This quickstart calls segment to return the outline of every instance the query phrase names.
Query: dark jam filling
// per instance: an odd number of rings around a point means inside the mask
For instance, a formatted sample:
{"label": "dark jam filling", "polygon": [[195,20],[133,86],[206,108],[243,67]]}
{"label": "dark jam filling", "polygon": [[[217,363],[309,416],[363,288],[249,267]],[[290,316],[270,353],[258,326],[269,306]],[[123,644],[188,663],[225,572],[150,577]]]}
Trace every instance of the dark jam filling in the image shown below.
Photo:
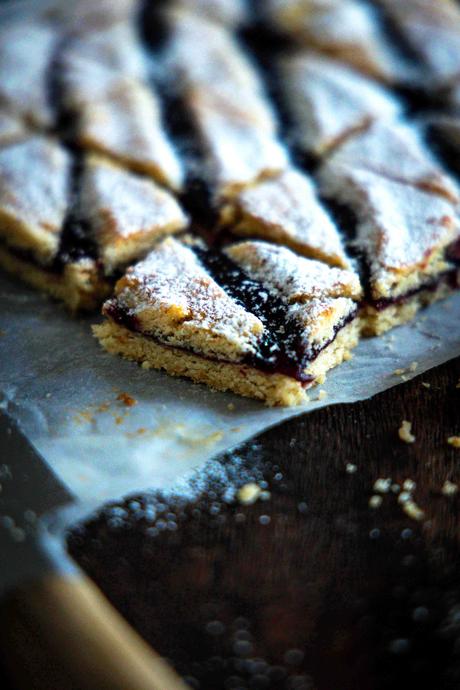
{"label": "dark jam filling", "polygon": [[62,270],[67,264],[72,263],[88,258],[97,261],[98,257],[97,246],[93,238],[88,220],[82,217],[80,206],[80,198],[83,162],[83,156],[78,150],[72,150],[73,157],[71,173],[69,196],[69,207],[61,235],[59,248],[53,263],[55,270]]}
{"label": "dark jam filling", "polygon": [[[303,384],[311,383],[315,379],[304,371],[308,363],[314,361],[327,346],[334,341],[339,331],[352,321],[356,314],[357,308],[335,325],[333,337],[328,341],[318,346],[312,346],[299,334],[299,323],[289,316],[286,303],[270,294],[261,283],[251,278],[223,254],[211,249],[195,248],[194,250],[203,265],[225,292],[247,311],[258,317],[265,327],[264,333],[258,344],[257,352],[246,356],[243,363],[269,373],[279,373],[293,378]],[[138,319],[122,308],[113,300],[105,307],[105,313],[116,323],[134,332],[140,332],[141,328]]]}

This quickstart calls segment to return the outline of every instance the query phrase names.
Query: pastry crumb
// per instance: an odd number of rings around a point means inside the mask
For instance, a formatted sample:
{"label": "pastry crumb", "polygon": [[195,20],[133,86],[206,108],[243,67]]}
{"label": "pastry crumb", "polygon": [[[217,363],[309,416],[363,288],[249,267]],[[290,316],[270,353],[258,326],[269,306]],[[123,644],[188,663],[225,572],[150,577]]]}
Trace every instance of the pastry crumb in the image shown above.
{"label": "pastry crumb", "polygon": [[251,482],[244,485],[238,490],[237,495],[238,500],[241,504],[246,505],[250,505],[256,502],[261,495],[262,491],[260,486],[254,482]]}
{"label": "pastry crumb", "polygon": [[418,367],[418,363],[417,361],[413,361],[410,366],[409,369],[411,372],[415,372],[416,371]]}
{"label": "pastry crumb", "polygon": [[421,521],[425,518],[425,513],[413,500],[409,500],[403,504],[403,510],[408,517],[417,521]]}
{"label": "pastry crumb", "polygon": [[421,385],[427,389],[430,389],[431,388],[431,384],[427,382],[421,382]]}
{"label": "pastry crumb", "polygon": [[374,482],[373,486],[373,490],[377,493],[388,493],[391,487],[391,478],[379,478]]}
{"label": "pastry crumb", "polygon": [[416,438],[411,432],[412,428],[412,423],[406,420],[403,420],[401,426],[398,431],[399,438],[404,442],[409,444],[415,442]]}
{"label": "pastry crumb", "polygon": [[353,474],[357,472],[357,465],[356,465],[352,463],[347,463],[346,466],[346,472],[349,474]]}
{"label": "pastry crumb", "polygon": [[448,480],[446,480],[443,485],[441,491],[443,495],[448,496],[452,496],[458,493],[458,485]]}
{"label": "pastry crumb", "polygon": [[447,443],[455,448],[460,448],[460,436],[452,436],[447,438]]}
{"label": "pastry crumb", "polygon": [[375,509],[379,508],[382,505],[383,499],[381,496],[377,495],[373,495],[369,500],[369,507]]}
{"label": "pastry crumb", "polygon": [[405,372],[406,370],[402,368],[397,368],[399,369],[395,369],[393,373],[396,376],[402,376]]}
{"label": "pastry crumb", "polygon": [[343,355],[343,360],[345,361],[349,361],[353,359],[353,355],[350,351],[346,351]]}
{"label": "pastry crumb", "polygon": [[403,489],[406,491],[410,492],[414,491],[416,487],[416,483],[411,479],[405,479],[403,483]]}
{"label": "pastry crumb", "polygon": [[125,392],[118,393],[117,400],[121,402],[126,406],[131,407],[137,404],[137,400]]}
{"label": "pastry crumb", "polygon": [[146,360],[141,363],[141,368],[145,370],[150,370],[152,367],[150,363]]}
{"label": "pastry crumb", "polygon": [[318,400],[320,401],[324,400],[327,396],[327,391],[323,389],[321,389],[318,394]]}
{"label": "pastry crumb", "polygon": [[230,411],[236,410],[235,409],[235,405],[234,403],[230,403],[227,405],[227,409]]}

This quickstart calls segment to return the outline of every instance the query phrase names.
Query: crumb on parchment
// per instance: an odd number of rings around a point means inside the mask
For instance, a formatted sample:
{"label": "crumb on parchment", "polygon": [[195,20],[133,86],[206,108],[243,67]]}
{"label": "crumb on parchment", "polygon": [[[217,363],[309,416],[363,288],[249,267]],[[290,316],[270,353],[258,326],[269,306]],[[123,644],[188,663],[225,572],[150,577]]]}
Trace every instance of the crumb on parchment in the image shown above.
{"label": "crumb on parchment", "polygon": [[416,438],[412,433],[412,423],[406,420],[403,420],[400,427],[398,431],[399,438],[404,442],[409,444],[415,442]]}
{"label": "crumb on parchment", "polygon": [[131,407],[137,404],[137,400],[125,392],[120,392],[117,396],[117,400],[123,403],[126,407]]}

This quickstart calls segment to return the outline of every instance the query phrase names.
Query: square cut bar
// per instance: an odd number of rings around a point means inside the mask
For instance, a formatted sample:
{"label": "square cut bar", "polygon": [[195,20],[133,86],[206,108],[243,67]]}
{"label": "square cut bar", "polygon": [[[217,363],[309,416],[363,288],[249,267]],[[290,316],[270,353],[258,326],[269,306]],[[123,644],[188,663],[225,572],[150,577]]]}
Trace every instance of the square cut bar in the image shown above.
{"label": "square cut bar", "polygon": [[340,363],[357,343],[359,335],[356,300],[362,295],[357,274],[297,256],[286,248],[262,242],[246,242],[228,247],[222,252],[208,249],[199,241],[180,242],[173,238],[166,238],[144,260],[129,270],[116,286],[114,297],[105,303],[103,309],[106,320],[92,329],[106,351],[141,363],[144,368],[162,369],[173,375],[186,377],[220,390],[229,390],[244,396],[262,400],[271,405],[293,405],[305,401],[307,387],[324,380],[326,371]]}
{"label": "square cut bar", "polygon": [[349,137],[366,128],[373,120],[392,120],[401,113],[401,106],[388,90],[349,67],[334,60],[305,51],[294,53],[280,61],[279,69],[284,99],[294,127],[295,140],[301,150],[319,156],[324,155]]}
{"label": "square cut bar", "polygon": [[276,137],[277,121],[256,70],[230,32],[202,19],[184,12],[170,12],[171,37],[167,49],[167,59],[170,70],[177,76],[177,90],[188,112],[202,150],[209,184],[218,197],[226,197],[259,180],[278,173],[288,165],[287,150]]}
{"label": "square cut bar", "polygon": [[419,308],[445,296],[457,285],[457,270],[448,257],[450,247],[455,245],[459,237],[459,224],[455,206],[444,197],[388,178],[364,169],[354,169],[326,164],[320,175],[323,193],[352,211],[357,220],[355,247],[363,257],[368,273],[368,286],[367,305],[364,315],[364,332],[369,335],[377,335],[412,318]]}
{"label": "square cut bar", "polygon": [[221,224],[234,234],[249,237],[256,237],[287,246],[302,255],[344,268],[350,268],[350,261],[346,253],[341,235],[317,197],[314,185],[306,175],[296,169],[290,168],[279,176],[259,183],[237,194],[221,209]]}
{"label": "square cut bar", "polygon": [[111,284],[107,275],[124,268],[129,261],[139,259],[164,235],[178,231],[186,225],[187,220],[175,199],[148,179],[139,177],[98,156],[90,156],[84,161],[83,170],[77,172],[67,152],[53,140],[37,136],[0,150],[0,236],[3,240],[0,249],[0,264],[8,271],[33,286],[65,302],[71,310],[93,310],[109,295]]}
{"label": "square cut bar", "polygon": [[307,2],[303,0],[288,0],[284,3],[277,0],[268,0],[266,11],[268,20],[274,27],[295,39],[298,44],[323,53],[328,56],[349,64],[359,71],[379,80],[394,82],[408,69],[401,58],[393,49],[380,29],[378,18],[368,3],[360,0],[319,0]]}

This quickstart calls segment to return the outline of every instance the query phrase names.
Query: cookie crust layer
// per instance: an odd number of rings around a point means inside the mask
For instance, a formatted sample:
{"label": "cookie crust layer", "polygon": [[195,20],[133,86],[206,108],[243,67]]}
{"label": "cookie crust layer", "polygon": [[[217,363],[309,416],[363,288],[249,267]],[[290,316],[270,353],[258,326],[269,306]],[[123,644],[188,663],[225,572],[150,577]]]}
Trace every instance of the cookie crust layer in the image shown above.
{"label": "cookie crust layer", "polygon": [[[262,400],[269,406],[294,406],[308,401],[306,388],[314,384],[304,385],[292,378],[281,374],[267,373],[242,363],[231,363],[208,359],[194,353],[165,345],[110,321],[92,327],[93,332],[104,349],[110,353],[119,355],[142,364],[146,368],[162,369],[172,376],[186,377],[197,383],[204,383],[212,388],[222,391],[230,391],[246,397]],[[316,359],[307,370],[317,377],[314,383],[323,383],[326,371],[346,359],[351,348],[357,344],[359,336],[359,320],[355,319],[341,330],[335,339]]]}

